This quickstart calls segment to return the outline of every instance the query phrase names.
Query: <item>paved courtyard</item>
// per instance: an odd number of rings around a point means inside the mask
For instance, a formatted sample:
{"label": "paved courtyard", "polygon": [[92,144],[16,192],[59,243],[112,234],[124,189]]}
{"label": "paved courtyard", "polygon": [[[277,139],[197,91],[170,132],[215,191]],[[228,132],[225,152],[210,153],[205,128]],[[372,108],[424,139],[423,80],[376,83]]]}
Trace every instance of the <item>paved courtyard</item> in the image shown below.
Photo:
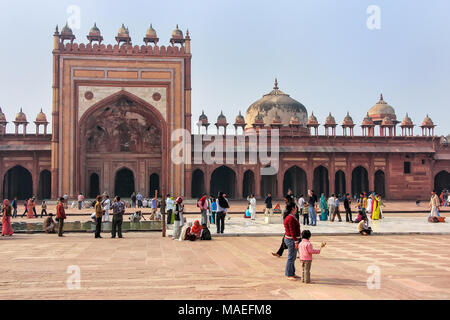
{"label": "paved courtyard", "polygon": [[[36,234],[17,234],[11,238],[0,238],[0,299],[213,299],[450,299],[450,235],[392,235],[367,237],[359,236],[313,236],[311,240],[316,247],[324,240],[328,243],[321,255],[316,256],[312,268],[312,284],[287,281],[284,276],[285,256],[276,259],[269,252],[278,249],[281,237],[229,237],[215,238],[211,241],[181,242],[161,237],[160,233],[126,233],[124,239],[110,239],[106,233],[103,239],[94,239],[92,234],[69,233],[62,239],[54,235]],[[67,268],[72,265],[79,266],[81,273],[81,289],[69,290],[66,284],[68,277]],[[380,271],[380,289],[368,289],[366,282],[370,275],[367,269]]]}

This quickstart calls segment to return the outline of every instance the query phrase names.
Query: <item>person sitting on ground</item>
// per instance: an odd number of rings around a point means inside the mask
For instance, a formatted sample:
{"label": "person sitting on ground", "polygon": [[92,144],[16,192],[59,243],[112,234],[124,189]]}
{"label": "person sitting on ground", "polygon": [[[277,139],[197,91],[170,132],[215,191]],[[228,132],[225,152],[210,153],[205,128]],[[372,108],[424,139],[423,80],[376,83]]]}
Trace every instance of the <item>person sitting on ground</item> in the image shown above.
{"label": "person sitting on ground", "polygon": [[191,229],[191,234],[195,235],[196,239],[200,238],[202,230],[202,226],[200,224],[198,220],[195,220],[194,224]]}
{"label": "person sitting on ground", "polygon": [[368,216],[364,216],[364,219],[359,222],[358,225],[358,230],[361,235],[370,235],[372,232],[372,230],[370,226],[369,225],[369,221],[367,217]]}
{"label": "person sitting on ground", "polygon": [[207,226],[207,224],[203,224],[202,227],[202,229],[200,239],[203,240],[210,240],[212,239],[210,231]]}
{"label": "person sitting on ground", "polygon": [[53,219],[53,214],[51,213],[49,213],[47,218],[45,220],[43,224],[43,229],[45,233],[56,233],[56,223]]}
{"label": "person sitting on ground", "polygon": [[187,222],[189,223],[185,223],[181,230],[180,236],[179,236],[178,240],[180,241],[191,240],[192,236],[191,231],[192,226],[192,222]]}
{"label": "person sitting on ground", "polygon": [[[304,230],[301,235],[302,239],[299,245],[299,258],[302,263],[303,274],[302,278],[302,282],[310,283],[310,272],[312,261],[312,254],[320,254],[321,250],[319,249],[313,249],[313,247],[309,240],[311,236],[311,232],[308,230]],[[321,248],[325,247],[326,243],[322,241]]]}

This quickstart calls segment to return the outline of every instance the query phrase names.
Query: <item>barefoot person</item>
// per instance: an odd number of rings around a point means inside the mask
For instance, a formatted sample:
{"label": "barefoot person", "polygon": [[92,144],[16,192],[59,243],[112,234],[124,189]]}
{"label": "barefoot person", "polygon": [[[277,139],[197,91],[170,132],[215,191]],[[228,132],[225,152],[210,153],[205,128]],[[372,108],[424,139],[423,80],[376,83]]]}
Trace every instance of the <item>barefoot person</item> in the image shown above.
{"label": "barefoot person", "polygon": [[290,280],[297,280],[299,277],[295,273],[295,262],[298,248],[300,240],[300,225],[298,220],[295,214],[297,210],[295,203],[291,202],[286,206],[286,210],[290,214],[284,219],[285,235],[284,241],[288,249],[288,258],[286,263],[285,276]]}

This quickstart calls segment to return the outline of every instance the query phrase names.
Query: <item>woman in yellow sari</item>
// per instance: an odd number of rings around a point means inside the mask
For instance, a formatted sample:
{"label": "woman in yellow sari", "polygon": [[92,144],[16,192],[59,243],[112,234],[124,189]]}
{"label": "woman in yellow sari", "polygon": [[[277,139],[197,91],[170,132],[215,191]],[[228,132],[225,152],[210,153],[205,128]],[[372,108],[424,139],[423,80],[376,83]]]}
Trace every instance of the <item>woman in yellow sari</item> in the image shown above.
{"label": "woman in yellow sari", "polygon": [[379,201],[380,199],[378,195],[374,195],[373,200],[372,221],[373,220],[379,220],[380,218],[380,203]]}

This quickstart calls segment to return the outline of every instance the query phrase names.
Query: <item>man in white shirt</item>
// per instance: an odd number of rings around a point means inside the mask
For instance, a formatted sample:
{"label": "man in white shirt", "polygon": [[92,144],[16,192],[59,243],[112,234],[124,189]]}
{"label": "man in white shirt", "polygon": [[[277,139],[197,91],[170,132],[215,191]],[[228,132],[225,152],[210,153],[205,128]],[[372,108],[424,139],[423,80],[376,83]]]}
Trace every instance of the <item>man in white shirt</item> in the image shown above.
{"label": "man in white shirt", "polygon": [[171,224],[173,211],[174,209],[174,201],[170,194],[167,194],[166,201],[166,206],[167,220],[167,224]]}

